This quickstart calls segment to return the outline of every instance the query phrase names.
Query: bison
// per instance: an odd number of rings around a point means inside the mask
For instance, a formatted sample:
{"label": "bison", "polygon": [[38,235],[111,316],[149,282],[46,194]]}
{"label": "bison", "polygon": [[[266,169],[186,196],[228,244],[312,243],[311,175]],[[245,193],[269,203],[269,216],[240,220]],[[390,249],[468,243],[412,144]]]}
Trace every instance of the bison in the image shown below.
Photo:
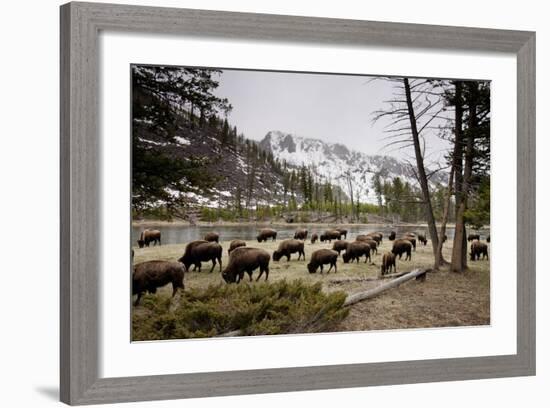
{"label": "bison", "polygon": [[333,240],[335,240],[340,239],[341,235],[340,231],[336,230],[326,230],[320,237],[320,241],[323,242],[328,241],[329,243]]}
{"label": "bison", "polygon": [[206,242],[208,241],[200,242],[195,241],[187,245],[184,255],[177,260],[182,263],[188,272],[191,264],[195,265],[195,270],[198,266],[198,271],[201,272],[201,262],[205,262],[212,261],[212,266],[210,272],[212,272],[217,262],[219,263],[221,273],[222,267],[222,246],[215,242]]}
{"label": "bison", "polygon": [[308,232],[307,229],[298,229],[295,231],[294,238],[295,239],[299,239],[303,240],[307,239]]}
{"label": "bison", "polygon": [[155,247],[158,241],[158,244],[161,245],[161,235],[160,231],[156,230],[152,230],[146,229],[145,230],[141,232],[140,237],[137,242],[140,248],[147,247],[149,247],[150,243],[153,242]]}
{"label": "bison", "polygon": [[364,242],[369,244],[371,248],[371,252],[375,252],[377,255],[378,242],[377,242],[370,236],[361,234],[356,237],[356,242]]}
{"label": "bison", "polygon": [[382,259],[381,268],[381,275],[383,276],[390,273],[392,271],[392,267],[395,274],[396,270],[396,263],[395,254],[391,252],[387,252],[383,255]]}
{"label": "bison", "polygon": [[427,240],[426,236],[422,234],[418,234],[417,239],[418,237],[418,241],[422,243],[425,247],[427,244]]}
{"label": "bison", "polygon": [[488,248],[486,244],[481,242],[478,240],[474,240],[471,245],[471,250],[470,254],[471,260],[472,261],[483,259],[488,259]]}
{"label": "bison", "polygon": [[469,234],[467,238],[468,241],[480,240],[480,235],[478,234]]}
{"label": "bison", "polygon": [[312,234],[311,239],[311,244],[315,244],[318,239],[318,235],[319,234],[316,233]]}
{"label": "bison", "polygon": [[230,244],[228,251],[228,255],[230,255],[233,250],[239,247],[242,247],[246,246],[246,242],[242,240],[237,239],[231,241]]}
{"label": "bison", "polygon": [[298,253],[298,261],[303,255],[305,261],[304,242],[294,239],[288,239],[283,241],[279,244],[278,249],[273,252],[273,261],[279,261],[283,256],[287,256],[287,261],[289,261],[292,253]]}
{"label": "bison", "polygon": [[341,251],[346,251],[349,243],[343,240],[338,240],[333,243],[332,249],[338,252],[338,255],[340,255]]}
{"label": "bison", "polygon": [[270,237],[274,242],[276,239],[277,235],[277,231],[276,231],[272,229],[267,228],[260,230],[260,231],[257,236],[258,243],[259,242],[266,242]]}
{"label": "bison", "polygon": [[372,238],[373,240],[377,242],[377,243],[379,246],[382,242],[383,238],[383,234],[379,232],[370,232],[372,233],[368,233],[367,236]]}
{"label": "bison", "polygon": [[337,270],[337,266],[336,265],[338,254],[336,251],[329,249],[320,249],[312,253],[310,261],[307,265],[308,273],[316,273],[317,269],[320,267],[321,274],[323,274],[323,265],[330,264],[330,267],[327,273],[334,267],[336,274]]}
{"label": "bison", "polygon": [[132,278],[132,294],[138,296],[133,306],[138,306],[142,295],[146,291],[150,293],[156,293],[157,288],[161,287],[171,282],[173,288],[172,297],[174,297],[178,288],[184,289],[184,270],[182,265],[177,262],[171,262],[159,260],[153,260],[140,263],[135,265]]}
{"label": "bison", "polygon": [[399,259],[401,259],[403,253],[407,254],[405,260],[410,260],[411,258],[412,244],[409,240],[403,239],[399,239],[394,241],[393,246],[391,251],[394,255],[399,256]]}
{"label": "bison", "polygon": [[390,241],[394,241],[396,237],[396,233],[395,231],[391,231],[388,238]]}
{"label": "bison", "polygon": [[370,253],[370,249],[371,249],[370,245],[366,242],[362,241],[356,241],[349,244],[346,251],[342,256],[344,263],[353,262],[355,259],[359,264],[359,260],[364,254],[365,258],[365,263],[371,260]]}
{"label": "bison", "polygon": [[219,234],[216,232],[209,232],[204,236],[204,240],[210,242],[214,242],[219,243]]}
{"label": "bison", "polygon": [[229,259],[229,263],[221,275],[226,283],[238,283],[243,279],[245,271],[249,276],[251,282],[252,280],[252,274],[255,269],[259,268],[260,272],[256,280],[257,282],[265,271],[265,280],[267,281],[269,273],[269,266],[270,256],[268,252],[262,249],[246,247],[240,247],[231,252]]}
{"label": "bison", "polygon": [[416,238],[412,236],[408,235],[405,236],[400,239],[409,241],[412,245],[414,251],[416,251]]}
{"label": "bison", "polygon": [[347,233],[348,233],[347,229],[340,228],[336,228],[334,229],[340,233],[340,235],[339,239],[343,238],[342,237],[343,235],[344,239],[347,239]]}

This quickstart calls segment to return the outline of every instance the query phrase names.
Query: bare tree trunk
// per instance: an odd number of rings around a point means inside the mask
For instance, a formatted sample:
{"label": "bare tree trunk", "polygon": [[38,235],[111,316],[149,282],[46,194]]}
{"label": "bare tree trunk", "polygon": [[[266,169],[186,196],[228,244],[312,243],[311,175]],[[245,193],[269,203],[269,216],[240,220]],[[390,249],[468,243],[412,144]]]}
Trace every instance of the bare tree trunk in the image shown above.
{"label": "bare tree trunk", "polygon": [[439,242],[435,221],[428,183],[424,165],[415,115],[408,78],[403,78],[409,119],[414,146],[415,154],[418,170],[418,176],[420,183],[424,201],[426,206],[426,214],[428,223],[428,227],[432,244],[434,254],[434,258],[437,258]]}
{"label": "bare tree trunk", "polygon": [[445,260],[442,253],[443,241],[443,237],[445,236],[450,204],[450,200],[452,195],[454,179],[454,171],[455,157],[453,157],[453,164],[449,176],[449,180],[448,187],[445,199],[444,207],[441,224],[439,237],[441,238],[438,242],[437,255],[435,259],[434,268],[437,271],[441,265],[448,264],[448,261]]}
{"label": "bare tree trunk", "polygon": [[[467,255],[466,232],[464,219],[464,215],[467,208],[467,198],[470,187],[473,162],[474,144],[474,136],[476,124],[476,107],[472,93],[477,91],[470,88],[470,102],[468,103],[469,115],[468,131],[466,143],[464,166],[464,173],[462,182],[460,202],[457,203],[457,213],[455,235],[453,246],[453,256],[451,264],[451,271],[456,272],[461,272],[467,268]],[[478,85],[469,85],[473,87]]]}

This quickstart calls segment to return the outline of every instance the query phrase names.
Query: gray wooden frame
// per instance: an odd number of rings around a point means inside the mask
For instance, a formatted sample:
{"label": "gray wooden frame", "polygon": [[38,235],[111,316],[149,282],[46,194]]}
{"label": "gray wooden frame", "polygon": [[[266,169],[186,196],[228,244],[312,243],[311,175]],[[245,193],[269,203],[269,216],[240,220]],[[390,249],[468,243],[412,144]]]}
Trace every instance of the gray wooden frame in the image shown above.
{"label": "gray wooden frame", "polygon": [[[535,375],[535,33],[531,32],[287,16],[86,3],[69,3],[61,7],[61,153],[61,237],[60,375],[61,401],[70,404],[87,404],[307,390],[531,375]],[[118,378],[98,378],[98,302],[99,254],[97,242],[101,237],[98,206],[99,189],[98,80],[98,35],[101,30],[312,43],[354,46],[359,47],[369,45],[513,53],[517,55],[517,209],[518,213],[517,268],[517,351],[515,355],[342,365]]]}

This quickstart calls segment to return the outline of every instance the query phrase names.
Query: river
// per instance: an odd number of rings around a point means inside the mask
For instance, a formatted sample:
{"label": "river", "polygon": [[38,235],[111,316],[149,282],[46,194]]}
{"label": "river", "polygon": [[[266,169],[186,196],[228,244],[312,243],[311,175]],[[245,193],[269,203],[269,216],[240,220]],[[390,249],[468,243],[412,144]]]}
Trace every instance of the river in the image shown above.
{"label": "river", "polygon": [[[252,224],[234,225],[202,226],[194,226],[178,224],[171,225],[163,224],[156,225],[148,223],[147,228],[152,229],[157,229],[161,231],[163,244],[177,244],[186,243],[195,240],[202,239],[206,233],[214,231],[220,234],[220,241],[230,241],[234,239],[252,240],[256,239],[259,229],[266,227]],[[348,230],[347,240],[353,240],[356,235],[377,231],[382,232],[386,238],[391,231],[395,231],[397,235],[407,232],[425,233],[427,237],[427,227],[401,226],[388,226],[349,225],[342,227]],[[308,229],[308,237],[315,232],[319,234],[331,228],[317,225],[313,226],[297,224],[289,224],[283,225],[266,226],[274,229],[278,232],[277,239],[282,239],[293,238],[295,230],[299,228],[304,228]],[[135,244],[140,234],[144,227],[140,226],[132,226],[132,243]],[[453,239],[454,235],[454,227],[447,227],[447,233],[448,239]],[[485,239],[489,230],[476,230],[475,232],[481,234],[481,239]]]}

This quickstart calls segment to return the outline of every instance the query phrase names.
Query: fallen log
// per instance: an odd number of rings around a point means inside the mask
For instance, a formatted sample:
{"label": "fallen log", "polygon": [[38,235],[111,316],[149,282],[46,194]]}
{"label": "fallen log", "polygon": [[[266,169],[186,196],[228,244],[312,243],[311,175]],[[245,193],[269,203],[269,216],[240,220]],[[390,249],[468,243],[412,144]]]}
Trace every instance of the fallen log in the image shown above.
{"label": "fallen log", "polygon": [[352,282],[369,282],[378,281],[386,279],[396,278],[410,273],[408,270],[403,272],[395,273],[376,277],[356,278],[337,278],[329,279],[328,282],[332,284],[336,284]]}
{"label": "fallen log", "polygon": [[426,275],[430,270],[428,269],[416,269],[386,283],[381,285],[373,289],[347,296],[346,300],[342,306],[349,306],[362,301],[372,298],[387,290],[397,287],[403,283],[415,278],[419,280],[424,280]]}

